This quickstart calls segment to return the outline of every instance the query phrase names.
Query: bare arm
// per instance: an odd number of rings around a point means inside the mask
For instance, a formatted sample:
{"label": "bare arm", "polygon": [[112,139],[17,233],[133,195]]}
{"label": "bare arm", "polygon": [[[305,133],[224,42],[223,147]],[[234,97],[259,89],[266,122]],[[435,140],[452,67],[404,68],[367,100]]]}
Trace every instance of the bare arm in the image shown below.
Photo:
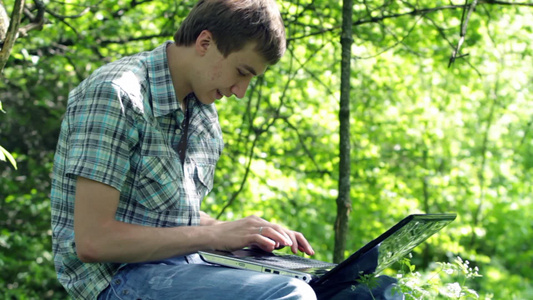
{"label": "bare arm", "polygon": [[161,259],[209,248],[209,231],[201,227],[190,227],[156,228],[125,223],[115,220],[115,214],[119,199],[119,191],[110,186],[78,176],[76,188],[76,194],[74,218],[75,241],[78,255],[83,262],[137,262]]}
{"label": "bare arm", "polygon": [[[220,249],[229,250],[239,249],[246,246],[255,245],[267,251],[271,251],[279,245],[291,245],[294,253],[298,248],[309,254],[313,254],[311,247],[301,234],[281,227],[254,216],[231,222],[225,222],[217,221],[201,211],[200,216],[200,224],[206,226],[186,226],[167,228],[160,228],[143,226],[125,223],[115,220],[115,215],[119,200],[119,191],[110,186],[81,177],[77,178],[74,220],[75,239],[78,256],[83,262],[113,262],[120,263],[137,262],[157,260],[204,250]],[[260,235],[259,228],[264,227]]]}

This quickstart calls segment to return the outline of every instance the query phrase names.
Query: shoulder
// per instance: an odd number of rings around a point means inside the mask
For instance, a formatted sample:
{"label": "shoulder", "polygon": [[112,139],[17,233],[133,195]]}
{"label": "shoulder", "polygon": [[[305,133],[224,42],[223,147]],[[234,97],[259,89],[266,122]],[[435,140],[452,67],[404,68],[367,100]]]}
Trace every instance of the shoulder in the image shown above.
{"label": "shoulder", "polygon": [[133,56],[125,57],[102,67],[97,70],[79,86],[81,86],[89,89],[100,86],[113,86],[128,93],[136,94],[140,92],[147,79],[147,70],[146,51]]}
{"label": "shoulder", "polygon": [[128,56],[107,64],[99,68],[83,81],[73,90],[69,93],[69,106],[76,106],[82,99],[84,106],[94,102],[103,103],[111,102],[110,104],[119,99],[122,107],[124,100],[128,99],[130,100],[125,102],[142,102],[143,95],[146,91],[148,86],[148,70],[150,67],[150,61],[148,58],[151,52],[143,52],[130,56]]}
{"label": "shoulder", "polygon": [[146,51],[121,58],[113,62],[107,64],[99,68],[94,72],[77,87],[75,91],[85,90],[101,86],[114,86],[128,94],[141,94],[147,87],[149,82],[150,72],[155,69],[161,69],[166,62],[166,55],[164,50],[166,47],[167,42],[150,51]]}

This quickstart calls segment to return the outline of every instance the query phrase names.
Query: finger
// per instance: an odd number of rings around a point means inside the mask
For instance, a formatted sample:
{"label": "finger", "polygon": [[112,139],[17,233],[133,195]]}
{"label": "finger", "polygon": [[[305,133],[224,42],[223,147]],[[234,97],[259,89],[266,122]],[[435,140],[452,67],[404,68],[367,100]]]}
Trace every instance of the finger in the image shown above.
{"label": "finger", "polygon": [[272,252],[275,248],[279,246],[279,243],[277,243],[273,240],[267,237],[258,235],[255,235],[254,241],[249,245],[253,247],[253,246],[258,247],[263,250],[268,252]]}
{"label": "finger", "polygon": [[[288,230],[287,233],[290,237],[292,241],[291,251],[295,254],[297,254],[298,250],[303,247],[300,244],[299,246],[298,240],[296,236],[296,232]],[[300,251],[304,252],[303,250]]]}
{"label": "finger", "polygon": [[280,226],[273,226],[271,227],[262,227],[262,230],[260,230],[261,234],[260,235],[271,239],[280,245],[288,246],[292,246],[293,245],[293,241],[287,234],[284,230],[279,231],[275,228]]}
{"label": "finger", "polygon": [[296,241],[291,249],[295,255],[300,249],[300,251],[305,253],[309,255],[314,255],[315,253],[309,242],[307,240],[304,235],[299,232],[293,232],[294,237]]}
{"label": "finger", "polygon": [[271,238],[282,245],[288,246],[292,246],[293,241],[291,237],[286,233],[288,230],[277,224],[274,224],[254,215],[247,218],[248,220],[258,228],[260,234]]}

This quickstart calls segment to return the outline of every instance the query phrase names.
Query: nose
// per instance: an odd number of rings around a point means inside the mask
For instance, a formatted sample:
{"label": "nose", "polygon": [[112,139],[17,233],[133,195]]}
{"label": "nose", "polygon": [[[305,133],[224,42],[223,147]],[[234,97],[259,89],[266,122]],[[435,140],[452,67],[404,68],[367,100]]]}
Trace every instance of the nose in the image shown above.
{"label": "nose", "polygon": [[244,97],[247,89],[251,80],[251,78],[247,78],[239,81],[231,87],[231,91],[236,97],[240,99]]}

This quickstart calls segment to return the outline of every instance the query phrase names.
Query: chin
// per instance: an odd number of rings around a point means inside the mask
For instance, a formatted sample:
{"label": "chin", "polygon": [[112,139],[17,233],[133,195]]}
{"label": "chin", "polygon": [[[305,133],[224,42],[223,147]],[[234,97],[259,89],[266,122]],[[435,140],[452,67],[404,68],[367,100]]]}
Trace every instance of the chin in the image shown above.
{"label": "chin", "polygon": [[197,98],[202,104],[209,105],[214,103],[216,99],[208,97],[197,97]]}

